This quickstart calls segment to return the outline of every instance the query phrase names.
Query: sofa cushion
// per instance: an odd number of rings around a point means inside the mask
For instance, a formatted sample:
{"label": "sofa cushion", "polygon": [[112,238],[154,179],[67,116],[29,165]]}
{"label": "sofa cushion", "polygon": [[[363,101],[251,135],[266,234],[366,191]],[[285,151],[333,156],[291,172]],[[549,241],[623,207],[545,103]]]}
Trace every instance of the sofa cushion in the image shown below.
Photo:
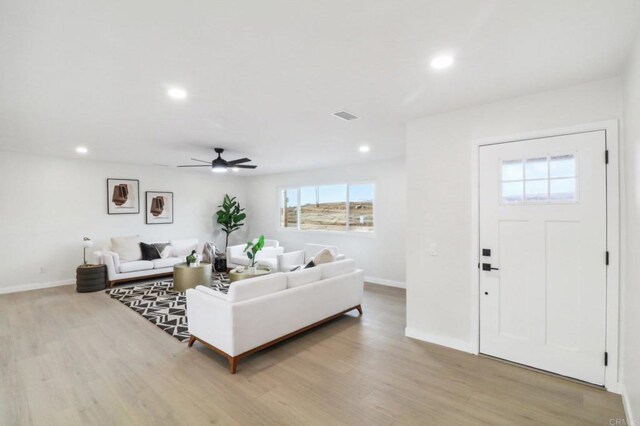
{"label": "sofa cushion", "polygon": [[292,288],[311,283],[317,281],[321,280],[321,268],[310,268],[291,272],[285,273],[287,280],[287,287]]}
{"label": "sofa cushion", "polygon": [[231,263],[238,265],[243,265],[247,266],[250,265],[250,260],[245,256],[235,256],[233,255],[229,257],[228,256],[227,260],[230,264]]}
{"label": "sofa cushion", "polygon": [[346,274],[355,271],[355,261],[352,259],[343,260],[321,265],[320,267],[321,271],[322,279],[332,278],[333,277]]}
{"label": "sofa cushion", "polygon": [[168,257],[170,258],[159,259],[155,259],[152,261],[154,266],[154,269],[160,269],[164,268],[171,267],[179,263],[181,263],[184,261],[180,258],[174,257]]}
{"label": "sofa cushion", "polygon": [[312,260],[315,265],[330,263],[335,261],[335,257],[333,253],[328,249],[325,248],[319,252],[314,256]]}
{"label": "sofa cushion", "polygon": [[142,254],[140,246],[140,238],[138,234],[134,236],[118,237],[111,238],[111,251],[118,253],[121,261],[136,261],[142,259]]}
{"label": "sofa cushion", "polygon": [[137,260],[139,261],[121,262],[120,265],[120,272],[123,273],[138,271],[146,270],[150,270],[154,268],[154,263],[151,261]]}
{"label": "sofa cushion", "polygon": [[281,273],[276,273],[243,280],[232,283],[229,288],[228,295],[228,300],[231,302],[238,302],[263,296],[272,293],[281,291],[287,288],[287,279],[285,275]]}
{"label": "sofa cushion", "polygon": [[140,242],[140,246],[142,254],[142,260],[150,260],[159,259],[160,257],[160,253],[156,247],[155,245],[142,242]]}
{"label": "sofa cushion", "polygon": [[198,239],[180,239],[176,240],[171,240],[172,256],[179,257],[190,255],[193,250],[197,250],[198,243]]}

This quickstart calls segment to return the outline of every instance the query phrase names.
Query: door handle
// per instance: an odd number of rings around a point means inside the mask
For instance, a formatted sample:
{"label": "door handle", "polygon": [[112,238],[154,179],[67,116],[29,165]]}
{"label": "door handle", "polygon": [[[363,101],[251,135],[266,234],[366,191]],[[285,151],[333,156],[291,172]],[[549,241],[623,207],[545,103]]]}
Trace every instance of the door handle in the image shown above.
{"label": "door handle", "polygon": [[499,268],[493,268],[490,263],[482,263],[482,270],[484,271],[499,270]]}

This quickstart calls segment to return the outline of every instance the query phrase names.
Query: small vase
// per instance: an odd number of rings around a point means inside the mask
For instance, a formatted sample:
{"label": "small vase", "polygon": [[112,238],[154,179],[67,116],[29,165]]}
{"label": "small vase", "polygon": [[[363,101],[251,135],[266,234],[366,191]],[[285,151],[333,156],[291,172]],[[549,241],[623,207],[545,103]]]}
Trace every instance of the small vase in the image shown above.
{"label": "small vase", "polygon": [[255,266],[249,266],[247,269],[248,273],[252,275],[255,275],[256,273],[257,267]]}

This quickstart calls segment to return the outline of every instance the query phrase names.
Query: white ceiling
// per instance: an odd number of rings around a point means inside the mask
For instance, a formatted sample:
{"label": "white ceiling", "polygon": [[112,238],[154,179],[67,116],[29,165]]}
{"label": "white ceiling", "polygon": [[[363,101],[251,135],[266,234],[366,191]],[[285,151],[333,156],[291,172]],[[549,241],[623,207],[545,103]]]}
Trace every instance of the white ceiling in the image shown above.
{"label": "white ceiling", "polygon": [[[75,157],[76,145],[88,146],[90,159],[148,164],[187,164],[190,157],[213,159],[213,145],[229,149],[227,159],[243,156],[251,157],[260,168],[243,174],[275,172],[404,156],[404,123],[412,117],[617,75],[630,49],[638,21],[639,3],[635,0],[405,0],[268,0],[169,1],[165,0],[18,0],[0,2],[0,149]],[[428,65],[431,58],[442,52],[455,54],[456,62],[450,70],[434,72]],[[190,95],[180,103],[166,97],[167,86],[183,86]],[[343,108],[362,118],[348,123],[331,115]],[[357,152],[359,144],[371,145],[371,153]]]}

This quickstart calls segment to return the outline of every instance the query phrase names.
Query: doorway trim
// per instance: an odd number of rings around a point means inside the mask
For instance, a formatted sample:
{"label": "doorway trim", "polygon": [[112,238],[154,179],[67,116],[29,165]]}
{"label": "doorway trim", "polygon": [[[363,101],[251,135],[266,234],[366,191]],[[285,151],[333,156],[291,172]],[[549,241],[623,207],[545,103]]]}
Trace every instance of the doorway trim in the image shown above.
{"label": "doorway trim", "polygon": [[620,393],[619,372],[620,287],[620,265],[621,261],[620,238],[620,193],[619,170],[619,121],[616,119],[564,127],[501,136],[476,139],[471,142],[471,225],[472,233],[471,256],[471,338],[470,351],[476,355],[480,353],[480,272],[478,268],[479,258],[479,209],[480,205],[479,190],[479,150],[482,146],[502,143],[517,142],[535,139],[604,130],[607,150],[609,151],[609,161],[606,169],[607,207],[607,246],[610,256],[610,261],[607,270],[606,335],[605,347],[608,354],[608,364],[605,368],[605,387],[609,392]]}

